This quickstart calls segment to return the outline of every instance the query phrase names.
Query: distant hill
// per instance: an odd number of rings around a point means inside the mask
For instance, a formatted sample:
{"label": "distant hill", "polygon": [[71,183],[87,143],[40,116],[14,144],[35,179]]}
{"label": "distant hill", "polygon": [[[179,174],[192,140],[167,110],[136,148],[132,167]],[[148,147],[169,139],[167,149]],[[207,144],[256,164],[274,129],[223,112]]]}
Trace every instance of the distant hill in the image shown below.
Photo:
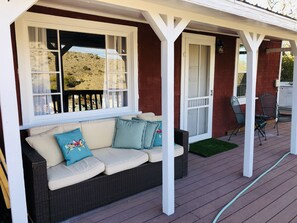
{"label": "distant hill", "polygon": [[[103,90],[107,88],[107,82],[107,78],[105,74],[106,66],[106,59],[94,54],[69,51],[63,55],[62,65],[64,73],[64,90]],[[127,87],[125,70],[125,63],[120,57],[116,55],[116,59],[109,59],[108,66],[109,74],[109,78],[108,83],[109,89],[124,89]],[[45,71],[49,69],[51,71],[56,71],[56,62],[54,54],[50,52],[47,53],[47,57],[48,61],[44,61],[44,63],[41,63],[42,59],[39,58],[45,58],[44,52],[38,51],[34,54],[34,50],[31,54],[31,61],[32,71]],[[56,75],[50,75],[50,81],[51,89],[57,90]],[[38,79],[35,75],[32,80],[34,85],[38,88],[42,81],[46,81],[46,79]],[[47,85],[43,83],[44,87]]]}
{"label": "distant hill", "polygon": [[96,55],[88,53],[84,53],[74,52],[69,51],[63,55],[64,84],[65,90],[100,90],[104,89],[105,71],[105,58],[101,58]]}

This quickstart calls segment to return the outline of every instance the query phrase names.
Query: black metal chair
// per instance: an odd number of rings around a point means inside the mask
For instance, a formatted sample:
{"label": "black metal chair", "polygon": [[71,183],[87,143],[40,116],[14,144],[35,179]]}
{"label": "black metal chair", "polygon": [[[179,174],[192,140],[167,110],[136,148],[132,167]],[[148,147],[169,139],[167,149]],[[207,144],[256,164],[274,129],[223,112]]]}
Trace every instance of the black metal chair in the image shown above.
{"label": "black metal chair", "polygon": [[[239,102],[237,97],[236,96],[232,96],[230,100],[231,106],[235,115],[237,124],[236,128],[233,130],[229,137],[228,142],[231,139],[232,135],[236,135],[240,129],[241,128],[245,126],[245,114],[242,110]],[[261,136],[265,138],[266,141],[265,125],[266,127],[266,120],[262,119],[262,117],[257,117],[256,115],[255,122],[255,131],[257,131],[259,140],[260,141],[260,145],[262,145],[262,143]]]}
{"label": "black metal chair", "polygon": [[269,93],[265,93],[260,96],[260,99],[262,110],[261,118],[267,121],[270,120],[275,120],[275,122],[274,129],[275,127],[277,131],[277,135],[279,135],[278,123],[281,122],[286,122],[291,121],[291,115],[287,113],[282,113],[281,110],[285,110],[278,106],[276,96]]}
{"label": "black metal chair", "polygon": [[235,115],[236,120],[237,124],[236,128],[233,130],[229,137],[228,141],[230,141],[231,138],[233,134],[236,136],[240,129],[241,128],[245,126],[245,114],[242,110],[239,102],[237,97],[233,96],[232,96],[230,100],[231,106]]}

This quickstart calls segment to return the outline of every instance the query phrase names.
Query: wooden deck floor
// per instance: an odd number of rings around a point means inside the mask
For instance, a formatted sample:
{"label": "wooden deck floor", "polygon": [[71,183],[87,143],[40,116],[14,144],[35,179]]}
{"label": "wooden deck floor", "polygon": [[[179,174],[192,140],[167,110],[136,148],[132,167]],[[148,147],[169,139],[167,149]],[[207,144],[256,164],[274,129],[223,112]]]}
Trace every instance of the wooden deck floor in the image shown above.
{"label": "wooden deck floor", "polygon": [[[276,130],[272,128],[271,123],[267,128],[267,141],[263,141],[263,145],[259,147],[259,141],[255,136],[254,178],[247,178],[242,176],[243,156],[243,133],[240,133],[236,136],[232,137],[231,141],[240,145],[238,148],[209,158],[203,158],[189,153],[189,173],[187,177],[177,180],[175,184],[176,190],[176,207],[175,214],[168,216],[162,214],[161,207],[161,187],[157,187],[111,204],[94,210],[66,221],[70,223],[84,222],[88,222],[92,223],[97,222],[133,222],[137,223],[142,222],[171,222],[178,223],[191,222],[208,223],[212,221],[223,206],[225,205],[254,179],[271,166],[283,155],[289,151],[290,139],[290,123],[279,123],[280,136],[276,136]],[[260,180],[241,197],[220,217],[219,222],[237,223],[242,222],[256,223],[257,222],[281,223],[290,222],[297,222],[297,156],[289,155],[271,172]]]}

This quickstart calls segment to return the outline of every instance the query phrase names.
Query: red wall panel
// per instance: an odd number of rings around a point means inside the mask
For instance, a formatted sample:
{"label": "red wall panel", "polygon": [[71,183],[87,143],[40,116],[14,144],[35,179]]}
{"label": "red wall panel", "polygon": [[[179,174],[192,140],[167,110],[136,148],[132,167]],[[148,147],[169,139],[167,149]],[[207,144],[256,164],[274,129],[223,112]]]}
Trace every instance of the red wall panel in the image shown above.
{"label": "red wall panel", "polygon": [[232,109],[230,105],[230,98],[233,94],[235,63],[236,41],[235,37],[217,35],[219,36],[216,36],[217,40],[223,41],[224,47],[224,53],[220,54],[216,52],[215,65],[214,91],[213,108],[213,137],[217,137],[222,136],[229,130],[231,124],[235,123],[235,118]]}

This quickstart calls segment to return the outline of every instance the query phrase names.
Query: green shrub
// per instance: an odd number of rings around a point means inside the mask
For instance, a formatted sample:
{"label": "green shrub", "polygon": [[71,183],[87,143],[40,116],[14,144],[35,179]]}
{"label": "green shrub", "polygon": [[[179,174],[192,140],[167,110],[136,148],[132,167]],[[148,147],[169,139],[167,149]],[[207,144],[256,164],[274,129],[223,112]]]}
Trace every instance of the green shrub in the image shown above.
{"label": "green shrub", "polygon": [[73,88],[81,83],[81,81],[76,80],[76,78],[72,76],[65,76],[64,81],[64,85],[70,88]]}
{"label": "green shrub", "polygon": [[281,77],[281,81],[288,82],[289,82],[293,81],[293,77],[294,61],[294,56],[293,56],[290,54],[284,54],[282,58],[282,62]]}

